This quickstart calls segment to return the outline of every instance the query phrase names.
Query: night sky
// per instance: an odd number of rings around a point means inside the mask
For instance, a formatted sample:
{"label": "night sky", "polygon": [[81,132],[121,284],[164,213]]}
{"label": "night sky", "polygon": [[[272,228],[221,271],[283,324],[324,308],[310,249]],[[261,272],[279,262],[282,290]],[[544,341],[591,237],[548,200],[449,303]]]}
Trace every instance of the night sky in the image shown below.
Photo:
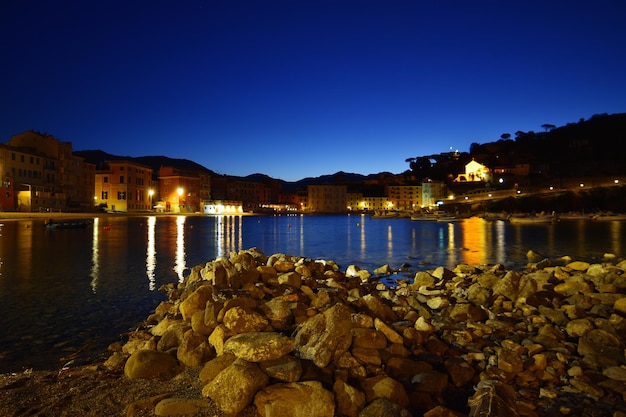
{"label": "night sky", "polygon": [[32,129],[72,142],[74,150],[100,149],[115,155],[133,156],[160,155],[193,160],[218,173],[243,176],[258,172],[289,181],[343,171],[365,174],[387,171],[398,174],[410,168],[405,159],[455,150],[468,152],[471,144],[497,141],[503,133],[543,131],[542,124],[560,126],[603,113],[613,114],[626,112],[626,1],[604,1],[431,1],[363,0],[357,1],[293,0],[289,1],[133,0],[3,0],[0,4],[0,143],[8,142],[13,135]]}

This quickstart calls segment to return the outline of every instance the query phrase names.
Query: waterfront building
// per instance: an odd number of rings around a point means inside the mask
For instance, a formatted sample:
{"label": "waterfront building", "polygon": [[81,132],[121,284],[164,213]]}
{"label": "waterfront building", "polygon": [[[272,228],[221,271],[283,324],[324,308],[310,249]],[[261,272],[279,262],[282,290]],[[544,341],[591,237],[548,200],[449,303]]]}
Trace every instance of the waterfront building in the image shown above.
{"label": "waterfront building", "polygon": [[225,215],[234,214],[243,214],[243,209],[242,202],[235,200],[215,200],[211,201],[203,201],[202,213],[207,214],[227,214]]}
{"label": "waterfront building", "polygon": [[113,161],[106,161],[102,168],[97,170],[95,174],[95,185],[94,204],[109,211],[118,212],[139,212],[152,210],[155,189],[152,183],[152,169],[146,166],[126,160],[117,160]]}
{"label": "waterfront building", "polygon": [[0,182],[2,189],[0,200],[2,210],[13,211],[60,211],[92,209],[93,198],[95,175],[95,165],[87,162],[82,158],[73,154],[71,142],[62,142],[51,135],[30,130],[13,136],[10,141],[0,147]]}
{"label": "waterfront building", "polygon": [[446,184],[442,181],[433,180],[429,180],[422,183],[421,203],[421,207],[426,208],[432,209],[436,209],[446,198]]}
{"label": "waterfront building", "polygon": [[371,211],[379,212],[390,211],[395,211],[396,209],[392,203],[387,196],[364,196],[360,204],[364,210]]}
{"label": "waterfront building", "polygon": [[348,211],[365,211],[365,203],[363,197],[363,192],[347,192],[347,207]]}
{"label": "waterfront building", "polygon": [[201,179],[197,171],[185,170],[170,166],[162,166],[159,171],[160,198],[159,203],[163,211],[179,213],[192,213],[200,211],[200,201]]}
{"label": "waterfront building", "polygon": [[418,210],[421,206],[421,185],[387,185],[385,188],[389,201],[395,210],[404,211],[411,211]]}
{"label": "waterfront building", "polygon": [[308,202],[307,211],[318,213],[345,213],[347,210],[347,185],[336,185],[322,184],[320,185],[308,185],[307,189],[308,195]]}

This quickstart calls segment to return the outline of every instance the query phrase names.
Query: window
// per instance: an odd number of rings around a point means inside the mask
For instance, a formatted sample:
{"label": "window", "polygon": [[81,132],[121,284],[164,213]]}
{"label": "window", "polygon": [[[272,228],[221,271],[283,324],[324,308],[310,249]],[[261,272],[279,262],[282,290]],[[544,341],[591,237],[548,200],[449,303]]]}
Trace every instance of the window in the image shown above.
{"label": "window", "polygon": [[125,200],[126,198],[126,193],[122,191],[119,191],[117,195],[117,199],[120,200]]}
{"label": "window", "polygon": [[110,182],[109,181],[109,180],[108,176],[104,176],[103,178],[103,182],[106,183]]}
{"label": "window", "polygon": [[124,184],[124,176],[120,176],[120,182],[118,183],[123,184]]}
{"label": "window", "polygon": [[107,200],[108,198],[108,191],[102,191],[102,194],[101,199],[103,200]]}

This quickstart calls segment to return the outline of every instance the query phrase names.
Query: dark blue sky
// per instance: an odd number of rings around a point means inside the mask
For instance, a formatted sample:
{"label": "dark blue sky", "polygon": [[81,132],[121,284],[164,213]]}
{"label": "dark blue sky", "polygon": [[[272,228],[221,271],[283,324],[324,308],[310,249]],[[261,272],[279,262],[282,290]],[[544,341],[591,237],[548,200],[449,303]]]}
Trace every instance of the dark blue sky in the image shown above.
{"label": "dark blue sky", "polygon": [[563,125],[598,113],[626,113],[626,1],[434,1],[363,0],[357,1],[293,0],[289,1],[129,0],[4,0],[0,5],[0,142],[7,142],[12,135],[31,129],[49,133],[63,141],[71,141],[75,150],[100,149],[112,154],[132,156],[159,155],[190,159],[220,173],[243,176],[258,172],[289,181],[343,171],[368,174],[384,171],[399,173],[408,169],[406,158],[457,150],[469,151],[470,144],[497,141],[503,133],[542,131],[541,124]]}

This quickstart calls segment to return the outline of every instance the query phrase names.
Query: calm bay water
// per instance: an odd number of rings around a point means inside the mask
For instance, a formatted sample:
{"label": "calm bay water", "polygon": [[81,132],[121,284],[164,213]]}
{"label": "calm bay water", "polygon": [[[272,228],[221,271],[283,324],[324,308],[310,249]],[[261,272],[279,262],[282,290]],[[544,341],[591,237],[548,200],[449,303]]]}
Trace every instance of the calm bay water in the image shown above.
{"label": "calm bay water", "polygon": [[88,229],[46,230],[43,221],[6,221],[0,228],[0,373],[20,371],[26,369],[58,369],[72,359],[76,364],[105,358],[107,345],[121,339],[122,334],[138,326],[165,297],[158,289],[161,285],[182,280],[192,267],[239,250],[257,247],[267,255],[282,253],[336,261],[343,270],[352,263],[370,271],[386,263],[395,268],[408,265],[407,277],[418,271],[440,265],[453,268],[459,262],[475,265],[500,263],[511,269],[521,269],[527,263],[526,254],[530,248],[552,259],[565,255],[581,260],[599,261],[607,251],[623,257],[626,238],[626,222],[594,222],[587,220],[568,220],[554,224],[514,225],[500,221],[491,222],[478,218],[467,219],[457,223],[442,223],[404,219],[374,219],[360,215],[319,216],[279,215],[273,216],[192,216],[96,217]]}

